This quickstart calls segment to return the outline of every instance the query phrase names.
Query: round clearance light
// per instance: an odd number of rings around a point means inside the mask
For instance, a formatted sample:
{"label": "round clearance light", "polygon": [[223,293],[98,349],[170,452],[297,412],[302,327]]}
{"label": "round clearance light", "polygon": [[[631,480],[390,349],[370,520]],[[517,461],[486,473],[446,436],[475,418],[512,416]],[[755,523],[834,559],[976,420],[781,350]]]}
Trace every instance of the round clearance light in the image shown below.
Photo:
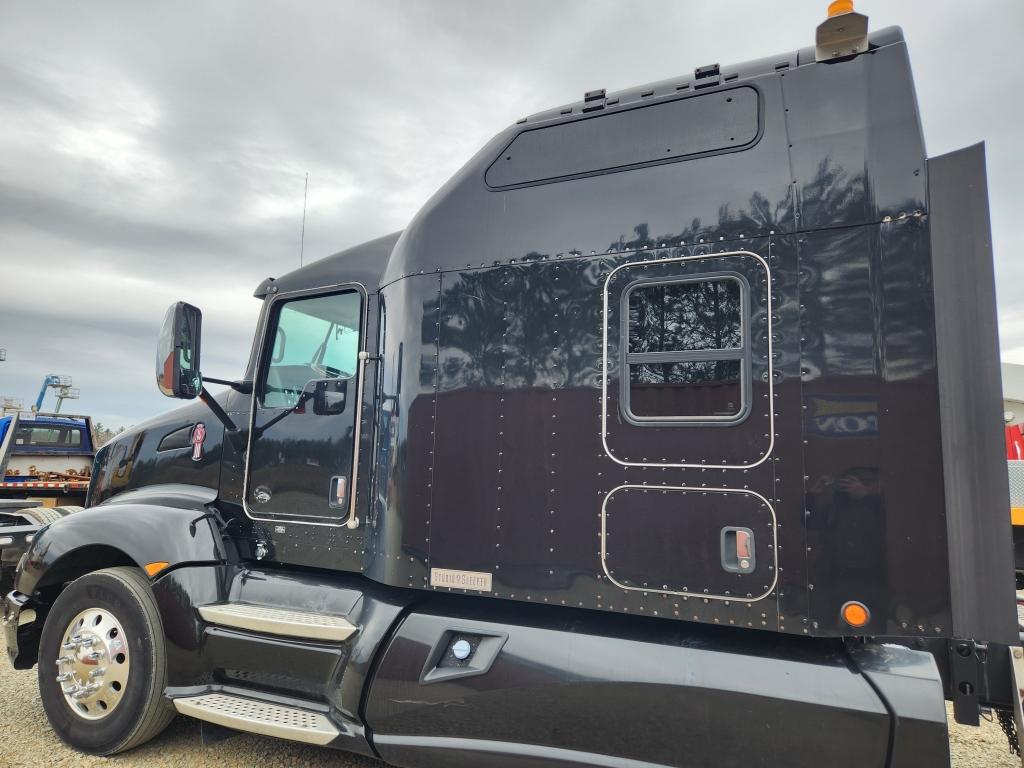
{"label": "round clearance light", "polygon": [[460,661],[466,660],[470,656],[472,649],[471,645],[466,639],[459,639],[450,647],[455,658]]}
{"label": "round clearance light", "polygon": [[864,604],[857,601],[848,601],[841,607],[841,615],[844,621],[850,626],[856,628],[861,628],[868,624],[870,620],[870,612]]}

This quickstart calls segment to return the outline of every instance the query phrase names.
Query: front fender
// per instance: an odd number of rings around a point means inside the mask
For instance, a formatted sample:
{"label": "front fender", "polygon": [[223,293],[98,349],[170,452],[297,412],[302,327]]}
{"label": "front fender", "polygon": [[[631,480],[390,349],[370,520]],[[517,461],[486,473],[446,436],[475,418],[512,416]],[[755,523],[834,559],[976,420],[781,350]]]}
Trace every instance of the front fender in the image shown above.
{"label": "front fender", "polygon": [[223,562],[225,557],[222,539],[211,517],[206,517],[217,492],[205,487],[163,484],[120,494],[108,502],[63,518],[40,529],[22,559],[15,580],[15,591],[31,596],[39,589],[68,581],[80,575],[83,565],[97,558],[102,561],[104,552],[120,553],[121,562],[95,563],[98,568],[119,564],[126,558],[139,567],[156,562],[167,562],[169,569],[182,564]]}

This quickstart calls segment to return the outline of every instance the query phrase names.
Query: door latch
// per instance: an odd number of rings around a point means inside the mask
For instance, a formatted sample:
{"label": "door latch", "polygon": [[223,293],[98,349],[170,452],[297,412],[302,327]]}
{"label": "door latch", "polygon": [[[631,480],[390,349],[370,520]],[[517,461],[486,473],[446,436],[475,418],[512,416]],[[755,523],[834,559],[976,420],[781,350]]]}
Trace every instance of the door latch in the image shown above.
{"label": "door latch", "polygon": [[736,573],[751,573],[756,567],[756,558],[753,532],[750,528],[742,527],[728,526],[721,529],[721,562],[724,570]]}
{"label": "door latch", "polygon": [[330,507],[335,508],[344,508],[347,495],[347,480],[346,476],[337,475],[332,477],[330,481],[328,502]]}

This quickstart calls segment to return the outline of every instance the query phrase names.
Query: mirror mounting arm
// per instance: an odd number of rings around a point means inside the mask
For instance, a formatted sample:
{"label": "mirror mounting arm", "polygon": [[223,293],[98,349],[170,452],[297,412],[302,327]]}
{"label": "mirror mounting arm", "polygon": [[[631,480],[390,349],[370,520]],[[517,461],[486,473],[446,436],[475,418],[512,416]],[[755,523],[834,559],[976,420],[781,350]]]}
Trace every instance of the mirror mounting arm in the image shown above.
{"label": "mirror mounting arm", "polygon": [[249,380],[233,381],[203,376],[203,381],[206,382],[228,386],[234,390],[243,394],[250,394],[253,390],[253,382]]}
{"label": "mirror mounting arm", "polygon": [[204,386],[201,391],[199,397],[207,406],[215,416],[224,426],[227,431],[233,433],[238,431],[237,427],[220,405]]}

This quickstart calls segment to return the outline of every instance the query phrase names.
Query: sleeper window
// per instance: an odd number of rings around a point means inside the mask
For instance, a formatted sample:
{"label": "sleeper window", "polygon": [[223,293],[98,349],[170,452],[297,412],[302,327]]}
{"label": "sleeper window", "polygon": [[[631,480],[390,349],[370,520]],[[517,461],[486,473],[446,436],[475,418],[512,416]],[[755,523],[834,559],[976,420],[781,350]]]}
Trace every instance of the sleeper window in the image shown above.
{"label": "sleeper window", "polygon": [[747,292],[745,282],[734,276],[717,275],[695,279],[638,283],[625,292],[624,309],[626,352],[624,359],[622,397],[625,416],[636,422],[736,422],[744,417],[748,404]]}

